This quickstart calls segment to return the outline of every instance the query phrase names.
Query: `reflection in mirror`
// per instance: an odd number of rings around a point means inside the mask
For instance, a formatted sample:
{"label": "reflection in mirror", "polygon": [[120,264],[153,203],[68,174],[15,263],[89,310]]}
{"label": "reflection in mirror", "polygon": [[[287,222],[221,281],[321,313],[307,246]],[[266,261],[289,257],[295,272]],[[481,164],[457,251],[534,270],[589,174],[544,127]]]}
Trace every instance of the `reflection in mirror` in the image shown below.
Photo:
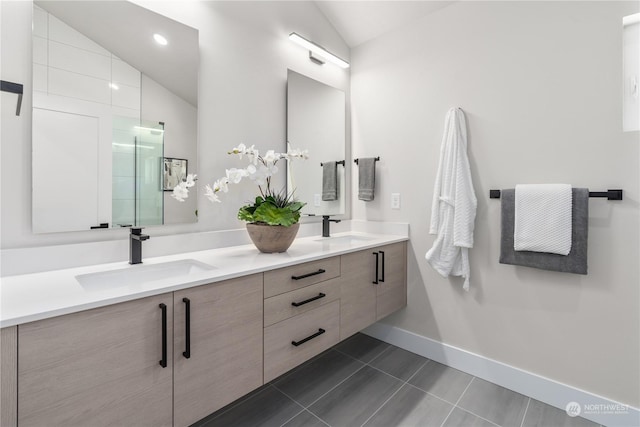
{"label": "reflection in mirror", "polygon": [[[33,16],[33,125],[32,157],[33,201],[33,231],[37,233],[85,230],[104,224],[113,227],[193,222],[197,220],[196,196],[181,204],[165,203],[171,193],[163,191],[163,158],[187,159],[192,169],[196,166],[197,117],[198,31],[127,1],[48,1],[35,1]],[[156,33],[164,36],[168,43],[162,47],[152,37]]]}
{"label": "reflection in mirror", "polygon": [[[287,92],[287,140],[293,146],[308,150],[313,162],[298,163],[293,162],[288,165],[288,188],[295,191],[294,194],[297,199],[308,204],[303,209],[303,214],[326,215],[337,215],[345,213],[346,196],[345,191],[345,164],[338,164],[328,172],[335,171],[335,178],[323,176],[323,163],[344,161],[346,153],[345,142],[346,106],[344,92],[288,69]],[[326,195],[334,187],[336,194],[335,201]]]}

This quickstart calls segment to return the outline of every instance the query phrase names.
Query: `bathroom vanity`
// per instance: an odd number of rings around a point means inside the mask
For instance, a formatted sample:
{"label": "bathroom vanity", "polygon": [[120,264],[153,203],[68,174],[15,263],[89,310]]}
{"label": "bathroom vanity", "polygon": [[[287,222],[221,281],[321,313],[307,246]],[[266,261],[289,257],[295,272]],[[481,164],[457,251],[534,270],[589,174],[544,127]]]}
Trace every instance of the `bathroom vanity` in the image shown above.
{"label": "bathroom vanity", "polygon": [[[2,426],[83,425],[90,419],[92,425],[188,426],[279,376],[371,324],[406,305],[406,237],[352,234],[325,239],[311,238],[298,239],[287,254],[258,255],[255,249],[247,246],[188,253],[188,258],[212,265],[212,269],[134,285],[105,287],[85,280],[98,266],[10,277],[3,281],[2,354]],[[29,282],[47,279],[70,303],[65,306],[44,294],[30,293],[30,299],[48,299],[5,311],[8,306],[29,300],[16,292],[22,284],[29,295]],[[171,263],[177,256],[148,260],[149,265]],[[113,274],[120,274],[122,265],[109,265]]]}

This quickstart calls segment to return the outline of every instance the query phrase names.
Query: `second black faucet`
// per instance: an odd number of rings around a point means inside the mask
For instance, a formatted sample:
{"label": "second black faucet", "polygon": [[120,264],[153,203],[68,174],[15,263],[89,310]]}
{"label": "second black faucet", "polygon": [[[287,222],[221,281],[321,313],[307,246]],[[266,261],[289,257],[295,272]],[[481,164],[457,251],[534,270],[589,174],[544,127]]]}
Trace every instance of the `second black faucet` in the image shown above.
{"label": "second black faucet", "polygon": [[329,215],[325,215],[323,216],[322,229],[322,237],[330,237],[330,222],[334,222],[338,223],[342,221],[340,220],[332,219],[331,220]]}

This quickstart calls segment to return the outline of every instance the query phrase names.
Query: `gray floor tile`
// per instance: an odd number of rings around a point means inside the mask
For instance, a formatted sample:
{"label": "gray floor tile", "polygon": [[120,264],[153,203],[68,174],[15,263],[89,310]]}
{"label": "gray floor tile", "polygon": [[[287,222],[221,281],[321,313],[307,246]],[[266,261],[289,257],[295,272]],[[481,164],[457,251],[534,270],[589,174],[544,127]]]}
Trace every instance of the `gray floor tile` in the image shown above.
{"label": "gray floor tile", "polygon": [[303,408],[284,395],[273,387],[268,387],[237,405],[210,420],[202,426],[211,427],[218,426],[225,427],[232,426],[237,427],[280,426],[300,412]]}
{"label": "gray floor tile", "polygon": [[502,426],[508,427],[513,426],[520,426],[522,422],[526,408],[528,398],[520,394],[478,378],[474,378],[470,385],[457,406],[490,421]]}
{"label": "gray floor tile", "polygon": [[365,366],[337,387],[307,409],[316,415],[328,424],[334,427],[350,426],[359,426],[369,418],[403,383],[392,377],[368,366]]}
{"label": "gray floor tile", "polygon": [[423,366],[409,382],[411,384],[423,390],[441,398],[447,401],[455,404],[473,378],[472,376],[434,361],[430,360]]}
{"label": "gray floor tile", "polygon": [[301,413],[285,424],[281,427],[325,427],[328,425],[309,412],[305,410]]}
{"label": "gray floor tile", "polygon": [[[495,425],[491,423],[465,411],[459,408],[455,408],[446,420],[442,427],[495,427]],[[518,427],[516,426],[504,426],[507,427]]]}
{"label": "gray floor tile", "polygon": [[580,417],[569,417],[565,411],[554,407],[531,398],[524,420],[523,427],[547,427],[551,426],[556,427],[598,427],[598,424]]}
{"label": "gray floor tile", "polygon": [[405,381],[407,381],[428,359],[400,348],[392,346],[377,358],[370,363],[370,365]]}
{"label": "gray floor tile", "polygon": [[390,346],[391,345],[361,333],[358,333],[335,346],[334,348],[359,360],[366,363],[369,362]]}
{"label": "gray floor tile", "polygon": [[363,363],[356,360],[339,352],[333,350],[328,352],[324,353],[322,357],[314,359],[313,361],[295,369],[290,373],[273,382],[273,385],[288,396],[305,407],[309,405],[364,365]]}
{"label": "gray floor tile", "polygon": [[450,412],[453,406],[441,400],[411,386],[405,384],[364,426],[377,427],[402,426],[412,427],[416,426],[425,427],[440,427],[442,423]]}

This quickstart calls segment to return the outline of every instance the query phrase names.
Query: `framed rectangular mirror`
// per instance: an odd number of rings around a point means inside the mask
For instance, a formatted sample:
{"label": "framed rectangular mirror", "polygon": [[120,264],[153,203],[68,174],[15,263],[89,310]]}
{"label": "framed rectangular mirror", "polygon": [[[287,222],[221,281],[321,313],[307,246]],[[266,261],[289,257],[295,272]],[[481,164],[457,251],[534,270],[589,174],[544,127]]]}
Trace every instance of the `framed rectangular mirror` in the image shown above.
{"label": "framed rectangular mirror", "polygon": [[[346,192],[345,173],[347,165],[345,164],[346,148],[346,99],[343,91],[310,78],[294,71],[288,69],[287,88],[287,140],[294,147],[308,150],[311,160],[306,162],[293,162],[289,164],[287,182],[289,191],[294,190],[295,198],[307,204],[303,209],[303,214],[322,215],[340,215],[345,213],[346,205]],[[343,162],[335,166],[335,179],[323,177],[323,165],[328,162]],[[335,188],[335,200],[326,200],[334,197],[326,197],[328,187]]]}
{"label": "framed rectangular mirror", "polygon": [[33,14],[33,55],[32,224],[34,233],[64,232],[99,228],[156,225],[197,221],[197,197],[191,197],[184,204],[168,203],[170,193],[163,191],[164,158],[184,159],[189,165],[189,173],[197,173],[197,118],[199,43],[197,30],[127,1],[34,1]]}

